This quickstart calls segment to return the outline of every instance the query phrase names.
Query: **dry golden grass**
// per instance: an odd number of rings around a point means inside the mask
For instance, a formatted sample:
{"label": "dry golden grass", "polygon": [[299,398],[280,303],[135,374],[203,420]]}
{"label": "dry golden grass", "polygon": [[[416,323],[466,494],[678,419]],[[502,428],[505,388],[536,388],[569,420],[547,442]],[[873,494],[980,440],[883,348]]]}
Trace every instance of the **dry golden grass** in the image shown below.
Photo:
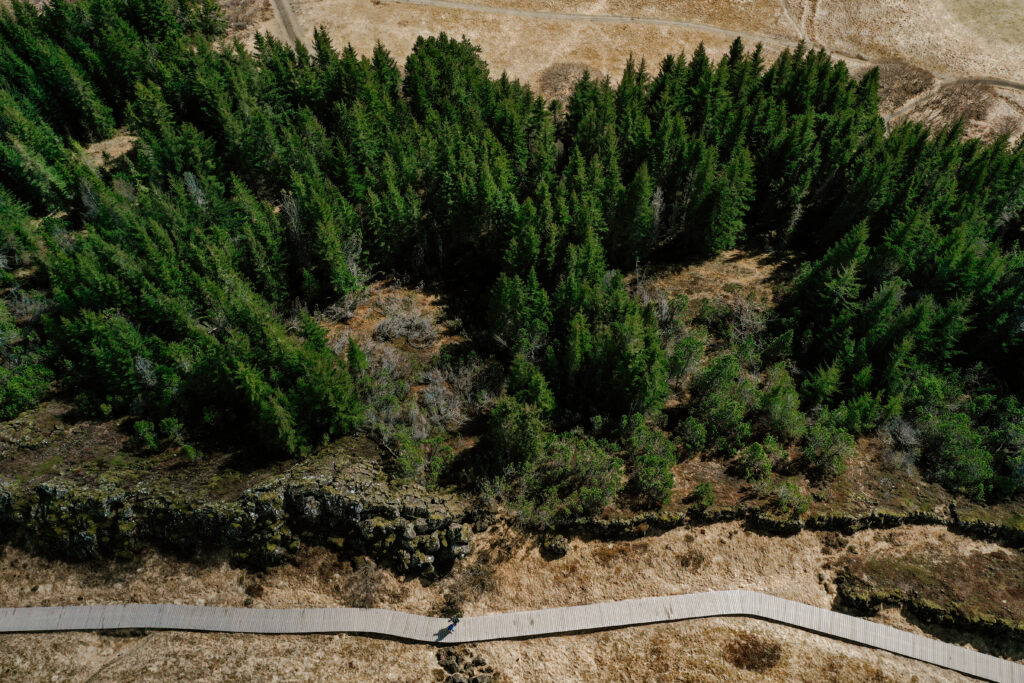
{"label": "dry golden grass", "polygon": [[136,135],[120,134],[111,138],[91,144],[83,150],[82,154],[86,162],[94,168],[106,165],[124,156],[133,150],[138,139]]}
{"label": "dry golden grass", "polygon": [[[689,265],[676,265],[660,268],[655,268],[643,273],[637,286],[653,292],[659,292],[670,298],[682,295],[689,297],[691,303],[703,299],[731,299],[736,296],[754,299],[770,305],[773,295],[773,280],[780,265],[784,260],[782,255],[775,259],[765,254],[751,254],[738,250],[727,251],[712,259]],[[635,284],[635,274],[629,276],[628,283]]]}
{"label": "dry golden grass", "polygon": [[433,672],[440,671],[431,646],[415,647],[394,642],[349,636],[286,636],[264,637],[242,635],[153,632],[141,637],[113,637],[87,633],[4,636],[0,664],[0,679],[27,683],[35,681],[100,682],[163,682],[172,680],[201,682],[282,681],[391,681],[397,683],[416,683],[433,680]]}
{"label": "dry golden grass", "polygon": [[959,21],[966,27],[981,36],[1003,42],[1012,47],[1019,47],[1024,39],[1024,4],[1016,0],[942,0],[942,4]]}
{"label": "dry golden grass", "polygon": [[955,78],[984,76],[1024,81],[1024,41],[1018,32],[1016,40],[1009,42],[997,38],[998,27],[1007,21],[1006,14],[999,11],[999,6],[1016,0],[975,0],[976,11],[964,13],[950,8],[967,7],[969,0],[801,0],[810,6],[809,39],[835,52],[858,55],[875,62],[902,60],[935,73]]}
{"label": "dry golden grass", "polygon": [[[828,565],[853,547],[860,554],[892,552],[892,548],[928,548],[937,554],[992,552],[993,545],[958,537],[939,527],[916,527],[892,531],[865,531],[837,541],[830,535],[805,532],[789,538],[762,537],[733,522],[692,529],[679,528],[657,536],[619,543],[571,541],[567,557],[544,561],[533,539],[501,525],[478,535],[474,553],[449,576],[433,584],[401,579],[368,563],[355,568],[323,549],[303,549],[297,562],[256,575],[215,560],[201,565],[183,563],[147,552],[132,562],[95,566],[46,561],[9,548],[0,559],[0,606],[80,604],[132,601],[241,606],[250,598],[254,607],[369,605],[437,615],[446,594],[458,594],[465,615],[589,603],[656,595],[736,588],[758,590],[823,607],[832,605],[832,571]],[[927,665],[780,626],[743,619],[711,619],[554,638],[478,644],[477,650],[509,680],[870,680],[884,671],[898,680],[956,680],[948,673]],[[134,638],[89,634],[0,635],[0,680],[86,680],[99,671],[96,680],[430,680],[439,669],[432,648],[350,636],[278,637],[156,633]],[[758,673],[733,665],[729,650],[744,636],[783,644],[778,663]],[[899,615],[883,614],[881,619],[920,633],[912,623],[899,623]]]}
{"label": "dry golden grass", "polygon": [[[316,26],[324,25],[337,46],[351,43],[358,53],[369,54],[378,40],[384,44],[401,63],[411,50],[417,37],[435,35],[443,31],[456,37],[464,36],[481,48],[481,55],[495,76],[503,72],[539,87],[545,71],[554,65],[569,63],[611,75],[616,82],[630,53],[647,60],[653,71],[666,54],[689,53],[703,40],[712,55],[723,55],[736,35],[716,29],[703,30],[678,26],[613,23],[504,15],[470,10],[362,0],[293,0],[292,5],[307,40]],[[588,14],[620,14],[697,21],[728,8],[724,2],[689,3],[678,0],[672,3],[556,2],[480,2],[474,4],[534,11]],[[766,2],[735,3],[750,30],[795,42],[798,38],[786,25],[777,6]],[[766,55],[771,58],[781,50],[782,41],[766,46]],[[712,9],[699,10],[702,5]]]}
{"label": "dry golden grass", "polygon": [[[694,621],[636,627],[615,631],[514,642],[502,641],[478,644],[477,649],[506,679],[516,681],[700,681],[705,682],[736,681],[820,681],[860,683],[868,681],[905,681],[932,682],[969,680],[956,674],[879,652],[856,647],[786,627],[744,618],[715,618]],[[729,649],[737,640],[748,638],[780,644],[779,660],[772,668],[756,671],[739,667],[730,661]]]}

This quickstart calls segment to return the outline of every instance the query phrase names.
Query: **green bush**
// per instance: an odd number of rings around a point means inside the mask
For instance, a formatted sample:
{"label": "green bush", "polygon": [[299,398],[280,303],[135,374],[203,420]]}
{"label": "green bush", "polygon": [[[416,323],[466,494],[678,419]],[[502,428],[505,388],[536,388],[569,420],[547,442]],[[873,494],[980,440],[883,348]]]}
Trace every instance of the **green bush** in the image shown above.
{"label": "green bush", "polygon": [[809,405],[825,405],[830,398],[838,393],[841,387],[840,380],[841,369],[837,362],[828,366],[820,367],[802,384],[801,389]]}
{"label": "green bush", "polygon": [[811,426],[808,432],[805,453],[809,463],[823,476],[827,478],[837,477],[845,471],[848,460],[856,453],[855,438],[841,427],[832,423],[826,413],[819,422]]}
{"label": "green bush", "polygon": [[703,423],[694,416],[690,416],[679,425],[676,430],[685,448],[692,452],[698,452],[704,450],[707,445],[707,430]]}
{"label": "green bush", "polygon": [[669,378],[678,381],[684,380],[692,374],[698,367],[704,355],[706,344],[705,338],[701,335],[692,333],[675,342],[669,360]]}
{"label": "green bush", "polygon": [[181,436],[183,429],[181,421],[173,417],[165,417],[159,423],[159,431],[160,435],[168,439],[175,440]]}
{"label": "green bush", "polygon": [[397,428],[391,436],[393,459],[392,465],[396,476],[400,479],[412,480],[420,478],[427,464],[427,454],[422,442],[413,437],[407,428]]}
{"label": "green bush", "polygon": [[500,469],[513,465],[535,461],[541,458],[552,437],[535,406],[521,403],[513,398],[506,397],[497,402],[491,412],[488,422],[488,442],[492,455],[493,465]]}
{"label": "green bush", "polygon": [[189,444],[185,444],[182,449],[185,456],[190,462],[195,463],[202,459],[203,455],[201,450]]}
{"label": "green bush", "polygon": [[517,505],[526,523],[548,528],[558,522],[596,513],[608,504],[622,487],[623,464],[621,460],[613,456],[597,441],[578,432],[559,435],[544,453],[524,465],[521,474]]}
{"label": "green bush", "polygon": [[0,366],[0,420],[9,420],[21,412],[38,404],[50,392],[50,386],[54,379],[54,373],[47,367],[32,361],[32,356],[23,356],[18,359],[19,364],[9,367]]}
{"label": "green bush", "polygon": [[768,368],[766,384],[760,406],[765,427],[768,431],[787,443],[799,440],[806,432],[807,428],[805,415],[800,411],[800,399],[793,380],[783,363],[778,363]]}
{"label": "green bush", "polygon": [[139,444],[152,451],[156,451],[160,448],[156,435],[156,431],[152,422],[145,420],[139,420],[134,423],[133,428],[136,440]]}
{"label": "green bush", "polygon": [[695,394],[702,396],[725,392],[733,392],[736,386],[741,380],[742,367],[738,359],[730,353],[720,356],[709,362],[695,380],[693,387]]}
{"label": "green bush", "polygon": [[716,500],[714,492],[709,482],[703,482],[695,487],[693,495],[694,501],[698,508],[702,510],[706,510],[712,506]]}
{"label": "green bush", "polygon": [[808,510],[810,503],[810,497],[802,493],[798,484],[792,480],[787,480],[780,485],[776,490],[776,498],[779,509],[784,515],[791,515],[794,517],[800,517]]}
{"label": "green bush", "polygon": [[743,403],[723,392],[713,394],[705,398],[699,408],[700,412],[705,419],[709,448],[716,451],[722,451],[738,447],[748,441],[752,432],[750,424],[745,421],[747,411]]}
{"label": "green bush", "polygon": [[643,504],[650,507],[660,507],[669,499],[674,483],[672,468],[676,464],[675,447],[664,434],[646,424],[642,415],[636,414],[629,418],[623,418],[622,426],[626,434],[626,445],[632,472],[631,484]]}
{"label": "green bush", "polygon": [[744,473],[744,477],[747,481],[754,482],[762,482],[767,480],[771,474],[771,461],[763,446],[759,443],[752,443],[740,452],[740,463]]}
{"label": "green bush", "polygon": [[508,394],[520,403],[535,405],[541,415],[548,415],[555,409],[555,399],[542,372],[522,354],[518,354],[514,359],[508,373]]}
{"label": "green bush", "polygon": [[636,459],[634,466],[633,483],[641,500],[646,506],[654,508],[661,507],[670,499],[674,484],[674,476],[672,470],[673,461],[662,458],[652,454],[643,454]]}
{"label": "green bush", "polygon": [[721,451],[737,448],[749,442],[752,431],[751,426],[747,421],[748,414],[757,401],[757,391],[752,381],[744,376],[741,364],[733,354],[726,354],[711,361],[693,382],[694,405],[693,414],[703,425],[706,431],[706,446],[709,450]]}
{"label": "green bush", "polygon": [[984,448],[984,435],[972,426],[969,416],[961,412],[938,416],[931,416],[923,422],[920,465],[928,477],[952,489],[979,499],[985,498],[990,481],[994,476],[993,455]]}
{"label": "green bush", "polygon": [[411,434],[408,428],[402,427],[395,430],[389,437],[391,451],[393,456],[392,468],[395,475],[399,479],[417,481],[430,490],[436,486],[440,477],[453,460],[455,451],[447,444],[444,433],[440,433],[425,439],[418,439]]}

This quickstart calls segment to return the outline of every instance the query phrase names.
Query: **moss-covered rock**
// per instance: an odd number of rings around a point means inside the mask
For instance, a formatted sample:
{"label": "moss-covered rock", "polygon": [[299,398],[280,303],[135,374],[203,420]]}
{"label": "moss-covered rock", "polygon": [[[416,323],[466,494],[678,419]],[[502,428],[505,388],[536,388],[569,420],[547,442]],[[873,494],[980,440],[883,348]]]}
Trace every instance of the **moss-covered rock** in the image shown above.
{"label": "moss-covered rock", "polygon": [[131,553],[135,548],[138,540],[136,515],[128,492],[113,490],[79,490],[60,485],[43,484],[34,488],[34,494],[23,503],[21,519],[23,526],[19,535],[23,535],[29,547],[38,552],[51,556],[80,560],[96,558],[105,555]]}
{"label": "moss-covered rock", "polygon": [[449,569],[456,559],[466,554],[472,538],[472,527],[461,523],[463,513],[458,499],[427,494],[422,488],[391,489],[383,483],[384,477],[364,464],[349,471],[271,479],[229,501],[208,501],[172,492],[153,493],[145,490],[79,489],[61,483],[45,484],[24,491],[8,483],[0,483],[0,536],[54,556],[76,560],[131,553],[143,542],[190,559],[207,552],[227,550],[236,563],[263,568],[288,561],[300,547],[300,541],[325,544],[349,557],[361,552],[402,572],[436,574],[439,568]]}
{"label": "moss-covered rock", "polygon": [[891,606],[906,610],[926,622],[948,626],[960,631],[974,632],[989,636],[1018,640],[1024,637],[1024,624],[987,613],[966,612],[956,603],[941,604],[918,595],[897,590],[867,585],[848,574],[840,574],[836,579],[837,597],[840,604],[849,610],[862,613],[872,613],[882,606]]}
{"label": "moss-covered rock", "polygon": [[568,540],[563,536],[559,534],[549,534],[543,540],[540,547],[541,552],[543,556],[549,559],[555,559],[563,557],[568,553]]}

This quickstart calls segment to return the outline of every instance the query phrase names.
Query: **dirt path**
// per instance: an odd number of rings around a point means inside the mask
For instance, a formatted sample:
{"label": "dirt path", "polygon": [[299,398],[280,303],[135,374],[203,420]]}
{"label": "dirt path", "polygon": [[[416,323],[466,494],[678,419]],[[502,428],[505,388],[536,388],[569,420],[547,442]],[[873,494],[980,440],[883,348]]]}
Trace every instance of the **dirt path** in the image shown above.
{"label": "dirt path", "polygon": [[281,24],[288,40],[291,45],[300,42],[300,30],[289,0],[273,0],[273,4],[274,12]]}
{"label": "dirt path", "polygon": [[799,36],[801,40],[806,41],[806,35],[802,20],[800,23],[795,21],[790,11],[788,0],[780,0],[781,7],[783,14],[788,22],[791,24]]}
{"label": "dirt path", "polygon": [[988,78],[966,79],[956,79],[959,80],[971,80],[984,85],[990,85],[998,87],[1002,87],[1016,90],[1024,92],[1024,83],[1020,83],[998,78]]}

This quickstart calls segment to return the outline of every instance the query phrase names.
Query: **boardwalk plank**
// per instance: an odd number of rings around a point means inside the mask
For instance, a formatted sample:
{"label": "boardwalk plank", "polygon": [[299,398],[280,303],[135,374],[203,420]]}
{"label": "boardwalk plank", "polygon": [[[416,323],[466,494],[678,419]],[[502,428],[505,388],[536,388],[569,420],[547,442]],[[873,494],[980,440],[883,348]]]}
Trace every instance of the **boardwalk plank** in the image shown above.
{"label": "boardwalk plank", "polygon": [[451,635],[444,632],[448,620],[388,610],[352,608],[259,609],[177,605],[93,605],[52,607],[0,608],[0,633],[70,631],[134,628],[270,634],[305,633],[364,633],[420,642],[456,643],[541,636],[716,616],[746,616],[767,620],[901,655],[979,678],[1010,683],[1024,683],[1024,666],[1019,664],[859,618],[752,591],[736,590],[659,597],[463,618]]}

